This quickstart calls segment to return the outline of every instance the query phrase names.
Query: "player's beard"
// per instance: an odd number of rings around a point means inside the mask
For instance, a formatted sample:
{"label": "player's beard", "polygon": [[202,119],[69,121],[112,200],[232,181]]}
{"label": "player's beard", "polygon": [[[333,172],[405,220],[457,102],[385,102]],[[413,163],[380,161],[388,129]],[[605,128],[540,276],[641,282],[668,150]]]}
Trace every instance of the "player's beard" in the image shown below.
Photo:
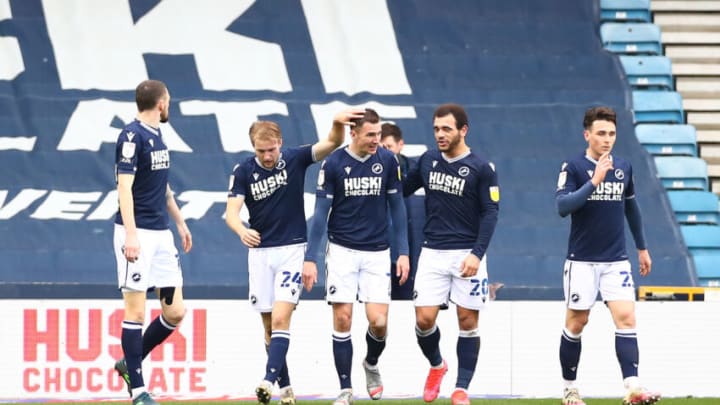
{"label": "player's beard", "polygon": [[162,123],[167,123],[169,120],[169,110],[164,110],[161,112],[160,121]]}

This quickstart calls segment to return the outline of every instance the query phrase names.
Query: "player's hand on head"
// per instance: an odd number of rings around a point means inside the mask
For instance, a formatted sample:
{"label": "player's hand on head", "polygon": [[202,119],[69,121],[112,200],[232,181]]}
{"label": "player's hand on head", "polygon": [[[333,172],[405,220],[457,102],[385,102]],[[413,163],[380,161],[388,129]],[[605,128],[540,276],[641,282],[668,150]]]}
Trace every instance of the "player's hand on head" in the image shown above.
{"label": "player's hand on head", "polygon": [[140,251],[140,247],[138,238],[136,233],[127,233],[123,247],[123,252],[125,257],[128,262],[133,263],[138,259]]}
{"label": "player's hand on head", "polygon": [[338,113],[334,117],[333,122],[339,124],[352,126],[355,124],[350,120],[362,118],[366,110],[359,108],[353,108],[351,109],[344,110]]}
{"label": "player's hand on head", "polygon": [[256,230],[252,229],[248,229],[242,233],[240,237],[243,244],[251,248],[256,247],[260,244],[261,240],[261,236]]}
{"label": "player's hand on head", "polygon": [[312,290],[313,285],[317,282],[317,265],[313,262],[305,261],[303,265],[302,282],[305,288],[308,292]]}
{"label": "player's hand on head", "polygon": [[471,252],[463,261],[461,265],[461,277],[472,277],[476,275],[480,264],[480,258],[473,254]]}
{"label": "player's hand on head", "polygon": [[409,276],[410,267],[409,262],[409,257],[406,255],[400,255],[397,260],[396,265],[396,274],[399,278],[399,284],[402,285],[406,282]]}

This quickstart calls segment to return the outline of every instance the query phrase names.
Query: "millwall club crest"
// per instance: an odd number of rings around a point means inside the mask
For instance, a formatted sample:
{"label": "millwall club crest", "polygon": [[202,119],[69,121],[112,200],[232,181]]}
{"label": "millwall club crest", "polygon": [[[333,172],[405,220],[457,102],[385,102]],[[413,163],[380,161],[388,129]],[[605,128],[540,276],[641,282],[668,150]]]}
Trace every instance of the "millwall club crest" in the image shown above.
{"label": "millwall club crest", "polygon": [[616,169],[614,172],[615,177],[619,180],[623,180],[624,178],[624,171],[621,169]]}
{"label": "millwall club crest", "polygon": [[383,172],[383,167],[381,163],[377,163],[373,164],[371,169],[374,174],[379,174]]}
{"label": "millwall club crest", "polygon": [[276,169],[278,170],[282,170],[286,167],[286,163],[283,159],[279,159],[276,165]]}
{"label": "millwall club crest", "polygon": [[461,177],[465,177],[470,173],[470,169],[466,166],[462,166],[458,171],[458,173]]}

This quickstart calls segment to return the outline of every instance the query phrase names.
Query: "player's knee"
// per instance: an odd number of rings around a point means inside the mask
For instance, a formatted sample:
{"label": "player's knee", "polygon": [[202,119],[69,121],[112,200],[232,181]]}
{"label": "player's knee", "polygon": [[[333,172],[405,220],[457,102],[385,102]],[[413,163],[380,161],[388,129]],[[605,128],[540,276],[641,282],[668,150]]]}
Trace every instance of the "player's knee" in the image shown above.
{"label": "player's knee", "polygon": [[163,312],[163,316],[165,320],[173,325],[178,325],[183,319],[186,313],[186,308],[183,306],[174,306],[172,307],[167,307]]}
{"label": "player's knee", "polygon": [[346,331],[350,330],[352,321],[352,314],[342,313],[336,313],[334,318],[334,322],[335,326],[338,331]]}
{"label": "player's knee", "polygon": [[418,315],[416,318],[416,325],[419,330],[424,331],[430,330],[434,327],[435,323],[435,319],[431,317],[427,316]]}

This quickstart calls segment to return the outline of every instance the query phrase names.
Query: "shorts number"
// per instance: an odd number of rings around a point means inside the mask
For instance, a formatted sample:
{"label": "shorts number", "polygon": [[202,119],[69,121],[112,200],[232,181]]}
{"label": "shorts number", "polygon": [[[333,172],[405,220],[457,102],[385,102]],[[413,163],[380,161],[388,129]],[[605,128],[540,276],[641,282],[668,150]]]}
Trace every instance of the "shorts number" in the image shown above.
{"label": "shorts number", "polygon": [[631,272],[627,271],[620,271],[620,274],[625,277],[624,278],[621,285],[623,287],[633,287],[633,285],[631,281],[630,280],[631,276]]}
{"label": "shorts number", "polygon": [[488,279],[486,278],[482,280],[474,279],[469,280],[473,283],[473,287],[470,292],[470,296],[481,296],[479,295],[486,296],[488,293]]}
{"label": "shorts number", "polygon": [[281,287],[290,287],[290,283],[293,283],[298,285],[301,284],[301,277],[300,272],[290,273],[292,272],[285,271],[281,274],[283,274],[283,279],[281,283]]}

